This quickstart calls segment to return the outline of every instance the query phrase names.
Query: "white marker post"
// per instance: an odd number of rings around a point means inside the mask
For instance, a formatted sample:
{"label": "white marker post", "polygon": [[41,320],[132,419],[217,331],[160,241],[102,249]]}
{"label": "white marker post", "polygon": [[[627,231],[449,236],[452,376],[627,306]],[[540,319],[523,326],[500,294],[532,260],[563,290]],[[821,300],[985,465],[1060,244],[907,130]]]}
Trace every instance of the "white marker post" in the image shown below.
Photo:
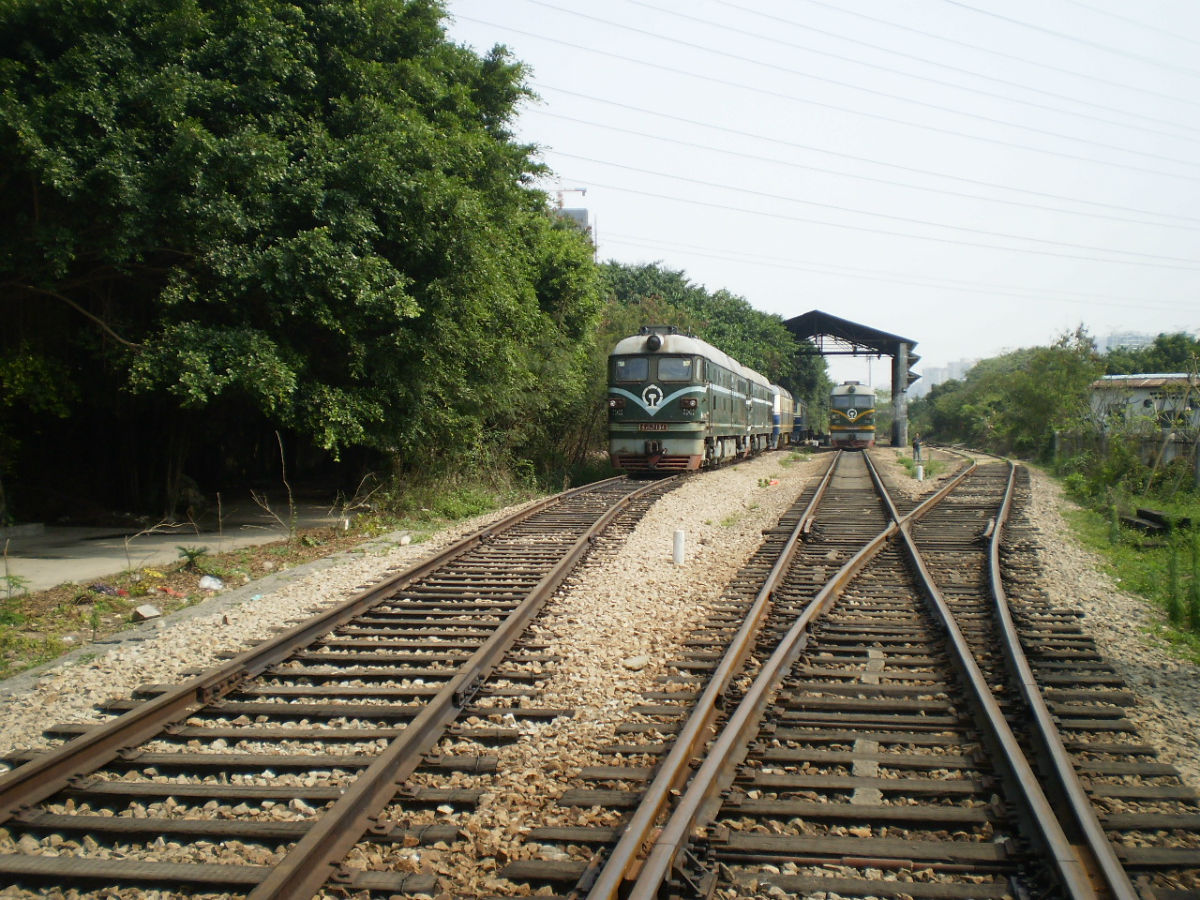
{"label": "white marker post", "polygon": [[673,560],[675,565],[681,565],[684,563],[685,551],[685,533],[682,529],[674,531],[673,550]]}

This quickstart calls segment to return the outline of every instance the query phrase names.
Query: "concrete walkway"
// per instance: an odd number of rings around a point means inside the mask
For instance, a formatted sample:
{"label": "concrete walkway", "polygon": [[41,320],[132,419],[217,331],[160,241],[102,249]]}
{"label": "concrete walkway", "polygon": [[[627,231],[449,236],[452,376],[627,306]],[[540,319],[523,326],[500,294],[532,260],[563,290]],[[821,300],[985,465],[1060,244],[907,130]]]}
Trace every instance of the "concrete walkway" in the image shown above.
{"label": "concrete walkway", "polygon": [[[181,561],[179,547],[205,547],[210,555],[287,538],[289,530],[260,508],[248,502],[224,511],[218,526],[213,515],[195,524],[158,524],[142,532],[132,528],[69,526],[20,526],[0,530],[0,550],[5,552],[0,564],[0,578],[7,575],[24,579],[13,593],[38,591],[68,583],[92,583],[121,572],[149,566],[167,566]],[[331,504],[297,503],[296,508],[296,529],[342,526],[342,517],[331,511]],[[274,509],[286,523],[290,515],[285,505]],[[0,581],[0,598],[7,595],[5,582]]]}

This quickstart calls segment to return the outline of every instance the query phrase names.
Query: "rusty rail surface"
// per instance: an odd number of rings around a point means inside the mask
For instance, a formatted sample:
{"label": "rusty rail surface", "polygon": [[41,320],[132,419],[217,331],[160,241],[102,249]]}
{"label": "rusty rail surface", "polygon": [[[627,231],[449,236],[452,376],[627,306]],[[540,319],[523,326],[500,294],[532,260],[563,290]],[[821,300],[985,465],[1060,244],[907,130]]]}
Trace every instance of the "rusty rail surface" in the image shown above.
{"label": "rusty rail surface", "polygon": [[1139,897],[1084,792],[1022,650],[1001,584],[999,548],[1012,500],[1014,468],[1010,462],[1000,510],[987,528],[989,572],[996,623],[1001,632],[1004,654],[1036,726],[1035,735],[1070,806],[1062,818],[1070,817],[1065,827],[1039,782],[1039,778],[1013,733],[950,608],[929,571],[912,536],[912,526],[934,508],[975,469],[974,462],[955,479],[904,516],[898,514],[872,465],[869,469],[892,520],[888,527],[867,544],[826,583],[793,624],[700,760],[697,746],[675,747],[669,761],[672,770],[659,772],[656,780],[675,787],[687,780],[690,765],[700,764],[668,818],[655,833],[654,825],[664,805],[661,801],[639,812],[586,895],[590,898],[653,899],[671,877],[688,880],[686,858],[692,838],[717,811],[719,794],[728,788],[747,742],[753,737],[771,695],[806,644],[809,627],[884,545],[894,539],[903,546],[930,606],[939,621],[980,722],[985,723],[1001,769],[1006,771],[1027,812],[1026,817],[1058,882],[1071,898],[1112,898],[1134,900]]}
{"label": "rusty rail surface", "polygon": [[[1059,880],[1073,898],[1084,900],[1098,896],[1089,876],[1090,868],[1080,860],[1039,782],[1037,775],[1012,731],[950,608],[928,569],[912,537],[911,520],[906,518],[900,525],[900,536],[911,563],[916,568],[922,589],[947,636],[949,647],[981,721],[986,724],[991,740],[997,748],[997,761],[1011,774],[1010,782],[1020,794],[1039,841],[1058,874]],[[1011,462],[1010,477],[1005,496],[1006,501],[1011,493]]]}
{"label": "rusty rail surface", "polygon": [[761,669],[739,705],[730,715],[722,731],[708,747],[703,761],[667,820],[661,828],[644,860],[629,858],[613,861],[612,866],[620,868],[587,894],[589,899],[619,896],[616,886],[624,884],[619,893],[628,900],[652,900],[679,862],[695,830],[714,807],[716,798],[728,784],[740,749],[753,734],[775,687],[807,644],[810,625],[819,618],[847,585],[899,530],[901,522],[919,518],[957,487],[975,468],[972,462],[936,493],[903,519],[899,517],[869,457],[863,454],[873,481],[889,511],[891,523],[857,552],[822,588],[797,619]]}
{"label": "rusty rail surface", "polygon": [[784,548],[754,600],[747,616],[706,687],[631,819],[622,828],[621,836],[602,870],[597,873],[588,897],[615,897],[629,870],[643,853],[659,818],[671,801],[671,794],[681,786],[689,773],[691,762],[711,737],[711,728],[718,714],[718,703],[749,655],[768,611],[775,586],[792,561],[804,531],[826,491],[844,451],[840,451],[832,456],[815,492],[788,538]]}
{"label": "rusty rail surface", "polygon": [[988,570],[994,614],[1001,631],[1003,652],[1026,707],[1034,720],[1033,737],[1039,744],[1039,756],[1049,761],[1049,773],[1069,802],[1069,813],[1082,840],[1073,842],[1072,849],[1088,885],[1101,885],[1103,894],[1115,900],[1138,900],[1139,895],[1098,819],[1095,808],[1080,782],[1071,757],[1067,751],[1022,647],[1019,633],[1011,613],[1001,574],[1000,549],[1004,528],[1011,510],[1015,469],[1010,463],[1007,490],[989,537]]}
{"label": "rusty rail surface", "polygon": [[[602,531],[636,497],[662,489],[669,480],[648,483],[626,493],[590,524],[516,607],[423,708],[358,776],[315,823],[300,823],[288,852],[277,866],[160,863],[75,857],[56,859],[11,855],[0,857],[0,871],[18,876],[150,880],[173,880],[245,886],[253,897],[310,898],[337,870],[346,852],[373,823],[373,817],[395,794],[400,782],[419,765],[423,754],[480,689],[483,681]],[[627,479],[618,477],[546,498],[459,541],[444,550],[183,684],[166,688],[158,696],[44,754],[39,755],[0,778],[0,823],[30,821],[30,809],[87,775],[94,773],[182,720],[248,684],[259,675],[454,560],[562,503],[611,488]],[[370,887],[371,873],[363,873],[358,887]]]}

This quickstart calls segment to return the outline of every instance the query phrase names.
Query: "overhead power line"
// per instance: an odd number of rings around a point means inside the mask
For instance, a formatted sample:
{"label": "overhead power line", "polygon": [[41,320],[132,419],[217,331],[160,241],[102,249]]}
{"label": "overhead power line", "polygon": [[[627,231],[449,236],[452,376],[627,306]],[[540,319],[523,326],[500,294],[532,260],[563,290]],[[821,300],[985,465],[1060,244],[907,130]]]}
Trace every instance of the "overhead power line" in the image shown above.
{"label": "overhead power line", "polygon": [[[1186,175],[1080,155],[1034,147],[1000,139],[975,135],[954,129],[919,123],[900,118],[850,109],[844,106],[826,103],[749,84],[732,81],[686,70],[618,53],[543,35],[503,24],[468,16],[458,15],[459,19],[583,51],[697,79],[801,104],[904,126],[937,134],[949,135],[989,144],[1027,151],[1060,158],[1140,172],[1163,177],[1200,182],[1200,176]],[[1134,151],[1123,151],[1135,155],[1156,158],[1152,155]],[[1094,146],[1104,146],[1078,138],[1070,138],[1078,142],[1090,143]],[[1182,161],[1186,165],[1195,168],[1198,163]]]}
{"label": "overhead power line", "polygon": [[[844,15],[886,26],[904,32],[1002,59],[1020,63],[1093,83],[1117,88],[1146,96],[1194,107],[1200,106],[1200,101],[1190,97],[1169,94],[1101,77],[1091,72],[1083,72],[1066,68],[1028,57],[1009,53],[976,43],[965,41],[852,10],[841,5],[819,0],[799,0],[805,3]],[[708,0],[713,3],[755,15],[764,15],[757,10],[728,0]]]}
{"label": "overhead power line", "polygon": [[[1141,260],[1184,264],[1185,268],[1197,267],[1200,271],[1200,259],[1191,259],[1079,244],[954,225],[906,216],[899,216],[836,204],[825,203],[776,193],[754,190],[746,187],[703,180],[588,157],[558,150],[559,155],[564,157],[686,183],[732,191],[745,195],[760,197],[840,212],[844,212],[902,223],[920,225],[952,231],[1076,250],[1127,256]],[[911,237],[920,237],[916,235],[903,235]]]}
{"label": "overhead power line", "polygon": [[1136,19],[1118,14],[1077,0],[1064,0],[1064,2],[1086,9],[1094,13],[1121,21],[1160,35],[1196,46],[1200,46],[1200,41],[1192,39],[1175,31],[1157,27]]}
{"label": "overhead power line", "polygon": [[[1108,258],[1032,248],[1010,247],[967,240],[912,233],[777,212],[772,212],[672,195],[601,182],[588,177],[589,188],[600,188],[675,202],[785,221],[801,222],[835,228],[951,245],[1104,263],[1200,272],[1200,260],[1151,255],[1111,249],[1087,247],[1018,236],[998,235],[1014,240],[1092,250],[1096,252],[1127,255],[1129,259]],[[659,178],[670,178],[686,182],[735,190],[743,194],[754,194],[779,199],[778,195],[761,193],[735,187],[715,184],[647,170],[640,170]],[[947,230],[991,234],[970,229],[927,223]],[[919,220],[908,220],[876,213],[864,213],[876,217],[920,224]],[[595,160],[590,161],[602,164],[614,165],[618,168],[632,168]],[[808,202],[791,199],[787,202]],[[859,211],[846,209],[853,213]]]}
{"label": "overhead power line", "polygon": [[802,259],[787,259],[734,251],[727,248],[713,248],[667,241],[657,238],[606,232],[603,238],[603,244],[616,244],[642,249],[663,249],[743,264],[892,284],[934,288],[951,292],[1010,297],[1030,301],[1055,301],[1081,305],[1172,312],[1182,312],[1184,299],[1174,304],[1162,304],[1136,297],[1118,297],[1052,289],[1033,290],[1012,285],[993,285],[963,280],[930,278],[912,274],[866,268],[837,266],[826,262]]}
{"label": "overhead power line", "polygon": [[[1063,201],[1100,209],[1134,213],[1179,222],[1200,224],[1200,218],[1160,213],[1150,210],[1105,203],[1079,198],[1020,188],[1011,185],[963,177],[899,164],[783,139],[762,133],[734,129],[665,112],[606,99],[549,84],[540,83],[535,86],[540,90],[548,89],[572,97],[646,115],[656,119],[688,125],[777,145],[785,148],[804,150],[908,173],[927,176],[951,182],[989,188],[1026,196]],[[614,128],[610,123],[585,120],[599,128]],[[530,108],[540,114],[569,118],[561,114]]]}
{"label": "overhead power line", "polygon": [[[767,62],[691,41],[684,40],[624,23],[558,6],[545,0],[526,0],[526,2],[622,30],[740,62],[848,89],[872,96],[911,104],[918,107],[1054,138],[1144,157],[1183,166],[1196,167],[1196,160],[1151,153],[1127,147],[1079,137],[1075,135],[1002,119],[860,85],[823,75],[817,75],[798,69]],[[748,89],[756,89],[750,85],[741,85]],[[1009,102],[1023,102],[1005,98]]]}
{"label": "overhead power line", "polygon": [[1167,120],[1106,106],[1036,87],[951,65],[904,51],[865,41],[855,37],[766,14],[760,14],[774,21],[788,24],[802,30],[963,75],[1110,113],[1174,128],[1175,132],[1147,128],[1141,125],[1021,99],[1013,96],[970,87],[961,83],[934,78],[828,51],[724,23],[661,7],[646,0],[626,0],[626,2],[672,16],[777,45],[843,61],[875,70],[1011,103],[1060,114],[1065,114],[1120,128],[1139,129],[1170,138],[1190,140],[1177,132],[1181,130],[1196,133],[1196,129],[1180,126],[1178,121]]}
{"label": "overhead power line", "polygon": [[[730,156],[743,161],[774,164],[789,168],[832,175],[858,181],[911,190],[1014,207],[1152,227],[1200,231],[1200,220],[1193,219],[1194,225],[1182,225],[1160,222],[1154,222],[1098,213],[1068,209],[931,187],[908,182],[898,181],[845,172],[830,168],[808,165],[786,159],[757,155],[673,137],[667,137],[633,129],[540,109],[531,109],[530,113],[602,129],[607,133],[620,133],[659,141],[679,147],[687,147]],[[561,152],[565,157],[572,154]]]}
{"label": "overhead power line", "polygon": [[1164,62],[1160,60],[1088,40],[1041,26],[988,10],[981,9],[958,0],[942,0],[942,2],[982,15],[1010,23],[1026,29],[1035,31],[1105,52],[1144,63],[1148,65],[1200,79],[1200,71]]}

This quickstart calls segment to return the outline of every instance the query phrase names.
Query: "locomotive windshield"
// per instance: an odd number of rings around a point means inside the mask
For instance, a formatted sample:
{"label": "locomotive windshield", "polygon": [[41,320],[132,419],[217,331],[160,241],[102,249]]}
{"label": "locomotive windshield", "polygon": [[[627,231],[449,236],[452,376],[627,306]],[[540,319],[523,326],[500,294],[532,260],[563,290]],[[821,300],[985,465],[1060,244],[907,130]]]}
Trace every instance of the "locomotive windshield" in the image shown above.
{"label": "locomotive windshield", "polygon": [[831,398],[833,407],[839,409],[848,409],[856,407],[856,400],[859,398],[855,395],[835,395]]}
{"label": "locomotive windshield", "polygon": [[649,360],[645,357],[618,357],[613,360],[613,378],[617,381],[628,381],[639,382],[649,380]]}
{"label": "locomotive windshield", "polygon": [[658,378],[663,381],[693,381],[694,361],[692,357],[659,357],[658,362]]}

